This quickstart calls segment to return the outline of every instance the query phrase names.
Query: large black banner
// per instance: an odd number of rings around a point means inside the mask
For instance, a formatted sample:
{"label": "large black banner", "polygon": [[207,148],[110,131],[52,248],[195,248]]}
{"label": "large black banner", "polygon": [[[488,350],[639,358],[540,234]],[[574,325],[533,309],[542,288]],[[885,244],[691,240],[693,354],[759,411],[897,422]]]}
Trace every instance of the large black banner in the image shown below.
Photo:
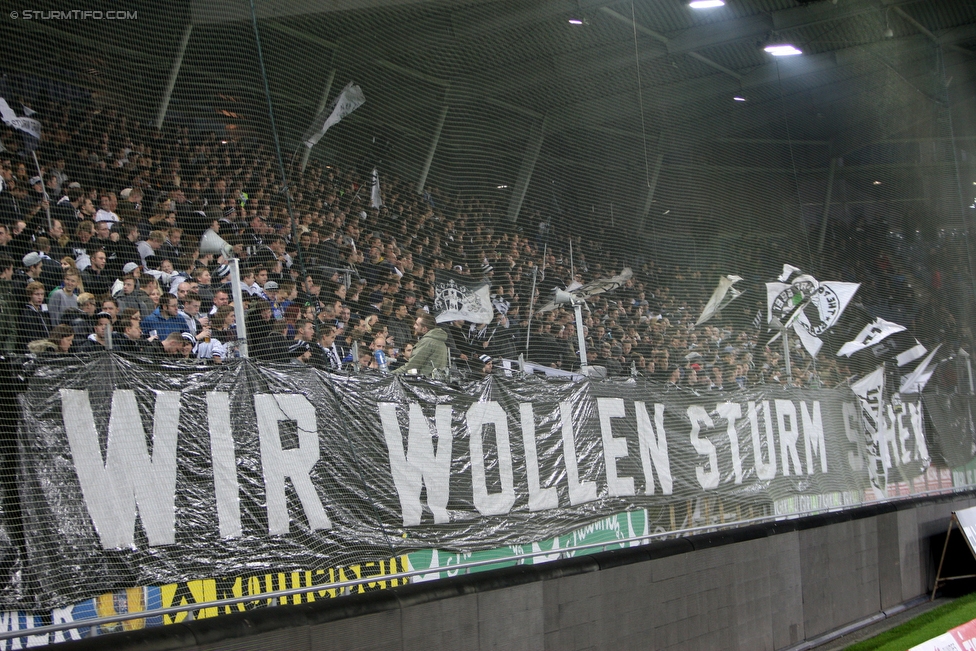
{"label": "large black banner", "polygon": [[[636,383],[494,377],[465,385],[386,375],[332,376],[304,366],[260,366],[246,360],[218,367],[147,366],[122,357],[106,356],[39,369],[22,401],[20,485],[24,504],[25,580],[29,588],[8,606],[46,609],[126,586],[172,583],[198,577],[331,566],[353,560],[378,559],[420,548],[470,551],[543,540],[608,515],[636,508],[664,510],[709,495],[729,511],[798,495],[864,490],[869,486],[869,444],[857,398],[849,389],[796,391],[775,387],[697,394]],[[920,422],[908,417],[892,439],[888,465],[921,468],[928,464]]]}
{"label": "large black banner", "polygon": [[924,406],[938,436],[932,437],[935,442],[934,448],[931,452],[934,458],[941,458],[947,467],[954,468],[967,464],[976,454],[976,424],[973,417],[976,412],[976,397],[957,393],[944,393],[936,390],[927,392],[924,396]]}

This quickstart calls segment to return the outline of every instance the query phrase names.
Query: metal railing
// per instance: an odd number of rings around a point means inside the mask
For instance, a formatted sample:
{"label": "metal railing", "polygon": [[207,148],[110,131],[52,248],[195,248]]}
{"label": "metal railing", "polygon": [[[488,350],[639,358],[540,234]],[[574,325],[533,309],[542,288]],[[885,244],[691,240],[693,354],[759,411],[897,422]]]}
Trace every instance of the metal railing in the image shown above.
{"label": "metal railing", "polygon": [[516,554],[508,557],[466,562],[442,567],[421,569],[324,584],[298,587],[251,595],[115,615],[25,629],[0,632],[0,641],[31,636],[40,636],[76,629],[91,628],[133,620],[175,615],[198,610],[235,606],[258,601],[272,602],[279,599],[328,590],[336,590],[347,594],[352,588],[376,582],[392,582],[430,574],[453,572],[468,574],[469,570],[487,566],[506,566],[522,565],[529,559],[557,556],[557,560],[571,558],[579,552],[595,550],[605,551],[609,548],[632,547],[647,545],[654,541],[733,529],[747,525],[794,520],[815,515],[835,513],[865,506],[971,491],[972,486],[927,490],[910,496],[902,496],[865,502],[854,506],[845,506],[781,515],[762,516],[720,524],[713,523],[674,531],[651,533],[608,541],[573,546],[560,549]]}

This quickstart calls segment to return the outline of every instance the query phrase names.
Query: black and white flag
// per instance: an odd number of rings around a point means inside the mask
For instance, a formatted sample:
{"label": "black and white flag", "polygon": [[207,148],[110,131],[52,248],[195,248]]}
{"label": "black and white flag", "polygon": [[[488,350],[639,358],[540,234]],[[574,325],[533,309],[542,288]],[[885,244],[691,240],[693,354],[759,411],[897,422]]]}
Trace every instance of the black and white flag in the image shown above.
{"label": "black and white flag", "polygon": [[848,357],[855,366],[862,368],[873,367],[882,362],[890,362],[898,366],[904,366],[924,356],[927,351],[906,328],[900,325],[872,315],[861,304],[853,303],[847,309],[837,325],[828,332],[824,339],[827,346],[827,354]]}
{"label": "black and white flag", "polygon": [[904,326],[888,321],[879,317],[872,322],[867,324],[853,339],[845,343],[837,352],[837,356],[844,356],[849,357],[859,351],[874,345],[891,335],[906,330]]}
{"label": "black and white flag", "polygon": [[323,111],[314,121],[303,137],[304,144],[309,148],[313,147],[324,135],[326,131],[354,111],[365,102],[365,98],[360,87],[351,82],[341,91],[335,102],[331,111],[328,115]]}
{"label": "black and white flag", "polygon": [[[592,296],[613,291],[621,287],[634,275],[630,268],[624,268],[619,275],[608,278],[598,278],[570,292],[573,296],[585,300]],[[556,309],[559,305],[552,300],[537,310],[540,314]]]}
{"label": "black and white flag", "polygon": [[756,311],[757,312],[752,322],[752,326],[757,330],[761,328],[762,322],[762,309]]}
{"label": "black and white flag", "polygon": [[[792,327],[810,355],[816,356],[823,345],[822,336],[837,323],[861,284],[835,281],[819,281],[811,275],[792,275],[801,270],[786,263],[777,282],[766,283],[767,291],[767,321],[772,323],[774,319],[786,327]],[[792,282],[786,283],[793,277]]]}
{"label": "black and white flag", "polygon": [[941,346],[940,344],[915,368],[911,374],[902,378],[899,391],[902,394],[921,394],[929,380],[930,380],[935,370],[934,366],[930,367],[931,362]]}
{"label": "black and white flag", "polygon": [[29,117],[18,117],[14,111],[3,98],[0,98],[0,118],[6,124],[12,127],[28,134],[39,141],[41,137],[41,125],[39,121]]}
{"label": "black and white flag", "polygon": [[375,167],[372,171],[371,203],[371,207],[375,208],[379,208],[385,205],[383,201],[378,173],[378,171]]}
{"label": "black and white flag", "polygon": [[475,323],[489,323],[493,317],[493,307],[490,297],[490,283],[485,279],[462,276],[446,270],[436,270],[435,275],[435,296],[432,310],[438,324],[458,320],[463,320]]}
{"label": "black and white flag", "polygon": [[868,460],[867,467],[870,481],[874,487],[884,492],[887,487],[887,470],[891,462],[885,463],[881,460],[887,456],[888,451],[884,437],[884,412],[885,408],[884,397],[885,378],[884,367],[880,366],[850,386],[858,399],[861,412],[861,421],[864,428],[864,451]]}

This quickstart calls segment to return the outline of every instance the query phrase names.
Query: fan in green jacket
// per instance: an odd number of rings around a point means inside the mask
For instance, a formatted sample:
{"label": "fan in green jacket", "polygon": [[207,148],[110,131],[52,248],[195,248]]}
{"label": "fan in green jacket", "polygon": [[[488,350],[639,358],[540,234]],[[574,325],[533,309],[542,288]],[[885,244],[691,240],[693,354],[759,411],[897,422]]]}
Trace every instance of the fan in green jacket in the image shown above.
{"label": "fan in green jacket", "polygon": [[442,369],[447,368],[449,361],[449,355],[446,343],[447,335],[445,331],[437,327],[434,317],[428,314],[421,314],[415,321],[414,330],[419,339],[418,343],[414,346],[412,355],[408,363],[404,366],[395,370],[394,374],[401,374],[414,372],[420,375],[431,376],[435,369]]}

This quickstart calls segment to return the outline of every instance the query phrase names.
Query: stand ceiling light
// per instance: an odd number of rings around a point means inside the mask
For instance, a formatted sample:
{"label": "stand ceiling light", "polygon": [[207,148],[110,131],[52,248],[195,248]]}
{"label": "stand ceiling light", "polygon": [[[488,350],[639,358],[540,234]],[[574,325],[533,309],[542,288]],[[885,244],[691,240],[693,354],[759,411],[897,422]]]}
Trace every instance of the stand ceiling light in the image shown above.
{"label": "stand ceiling light", "polygon": [[725,5],[724,0],[693,0],[687,5],[693,9],[707,9],[720,7]]}
{"label": "stand ceiling light", "polygon": [[569,18],[568,23],[572,25],[582,26],[589,25],[589,21],[582,11],[579,0],[577,0],[577,9],[576,13]]}
{"label": "stand ceiling light", "polygon": [[774,56],[793,56],[802,54],[802,51],[791,44],[773,44],[765,47],[764,50],[768,53]]}

